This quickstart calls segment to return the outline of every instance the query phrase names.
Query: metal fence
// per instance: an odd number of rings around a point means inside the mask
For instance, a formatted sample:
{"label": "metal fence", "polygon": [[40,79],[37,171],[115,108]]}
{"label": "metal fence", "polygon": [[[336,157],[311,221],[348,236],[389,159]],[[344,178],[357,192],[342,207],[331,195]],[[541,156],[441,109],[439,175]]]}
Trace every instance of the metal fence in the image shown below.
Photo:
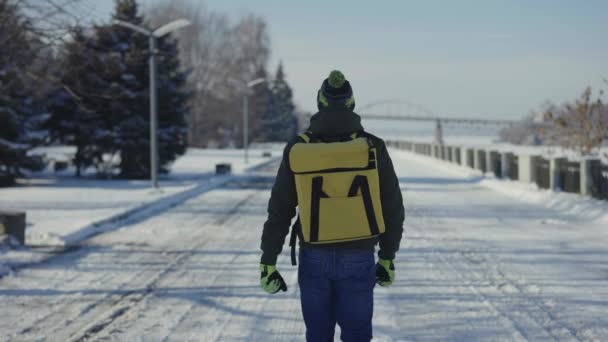
{"label": "metal fence", "polygon": [[608,200],[608,165],[601,164],[598,160],[598,162],[591,164],[591,176],[593,184],[592,187],[592,195],[596,198],[601,199]]}
{"label": "metal fence", "polygon": [[536,168],[535,173],[536,183],[540,189],[550,189],[551,185],[550,174],[550,161],[546,159],[542,158],[538,158],[535,166]]}
{"label": "metal fence", "polygon": [[559,171],[559,182],[562,191],[573,193],[580,193],[580,162],[565,162],[560,164]]}

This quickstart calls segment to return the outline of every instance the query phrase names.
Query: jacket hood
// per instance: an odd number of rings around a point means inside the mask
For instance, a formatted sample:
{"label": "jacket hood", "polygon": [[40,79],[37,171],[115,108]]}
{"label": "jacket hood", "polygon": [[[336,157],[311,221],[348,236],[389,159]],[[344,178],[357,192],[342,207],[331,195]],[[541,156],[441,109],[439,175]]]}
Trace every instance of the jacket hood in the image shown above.
{"label": "jacket hood", "polygon": [[337,137],[347,135],[356,132],[363,131],[363,127],[361,124],[361,117],[357,114],[347,109],[334,109],[330,110],[322,110],[311,117],[310,122],[309,130],[313,135],[329,137]]}

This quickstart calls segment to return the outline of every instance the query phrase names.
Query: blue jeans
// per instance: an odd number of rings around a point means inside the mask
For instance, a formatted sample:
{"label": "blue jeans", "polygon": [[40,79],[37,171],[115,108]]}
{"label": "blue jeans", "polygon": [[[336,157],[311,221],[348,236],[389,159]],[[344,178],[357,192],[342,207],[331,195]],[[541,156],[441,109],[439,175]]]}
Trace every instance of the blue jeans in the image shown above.
{"label": "blue jeans", "polygon": [[340,325],[341,331],[341,340],[346,341],[370,341],[372,337],[373,291],[375,284],[375,266],[374,253],[370,251],[363,251],[336,249],[317,249],[309,248],[300,250],[299,283],[301,294],[301,305],[306,328],[306,340],[316,342],[333,341],[336,323]]}

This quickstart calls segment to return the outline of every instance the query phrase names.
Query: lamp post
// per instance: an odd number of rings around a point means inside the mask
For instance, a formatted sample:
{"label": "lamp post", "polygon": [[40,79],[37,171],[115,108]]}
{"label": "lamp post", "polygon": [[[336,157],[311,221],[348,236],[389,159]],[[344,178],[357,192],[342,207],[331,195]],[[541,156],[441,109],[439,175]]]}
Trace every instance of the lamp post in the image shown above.
{"label": "lamp post", "polygon": [[150,79],[150,157],[151,179],[153,188],[158,188],[158,158],[157,135],[157,98],[156,75],[156,39],[176,30],[190,25],[189,21],[185,19],[178,19],[153,30],[143,27],[138,26],[128,22],[120,20],[114,20],[113,24],[125,27],[145,35],[149,37],[149,47],[150,55],[149,59]]}
{"label": "lamp post", "polygon": [[249,90],[256,85],[264,82],[267,80],[264,78],[257,78],[247,83],[246,86],[245,93],[243,99],[243,136],[244,158],[245,164],[249,163],[248,162],[248,143],[249,135],[248,122],[249,116],[248,109],[249,105],[248,104]]}

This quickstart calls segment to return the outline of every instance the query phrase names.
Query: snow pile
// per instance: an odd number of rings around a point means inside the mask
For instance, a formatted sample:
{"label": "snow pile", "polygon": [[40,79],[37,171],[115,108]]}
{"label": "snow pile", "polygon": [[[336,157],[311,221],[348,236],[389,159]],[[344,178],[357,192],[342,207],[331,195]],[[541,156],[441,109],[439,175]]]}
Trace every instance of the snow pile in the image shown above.
{"label": "snow pile", "polygon": [[508,180],[487,178],[481,181],[482,185],[493,190],[517,199],[530,203],[541,205],[547,208],[553,209],[563,213],[602,223],[608,224],[608,202],[595,199],[591,197],[557,191],[543,189],[539,189],[537,185]]}

